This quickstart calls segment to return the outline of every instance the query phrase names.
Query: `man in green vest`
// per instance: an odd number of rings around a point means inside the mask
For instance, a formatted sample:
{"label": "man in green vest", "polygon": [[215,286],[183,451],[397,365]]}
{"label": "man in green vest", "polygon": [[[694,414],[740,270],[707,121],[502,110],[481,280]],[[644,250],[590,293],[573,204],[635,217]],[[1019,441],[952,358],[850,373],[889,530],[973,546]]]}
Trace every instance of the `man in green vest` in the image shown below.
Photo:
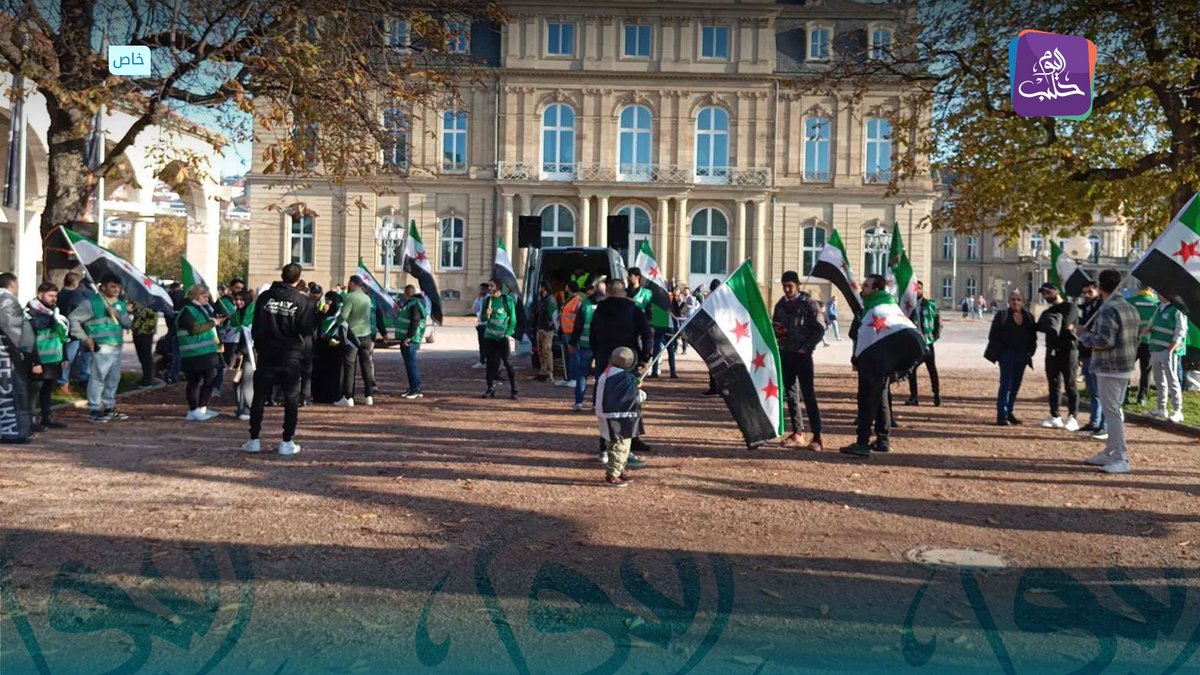
{"label": "man in green vest", "polygon": [[116,395],[121,373],[121,353],[123,344],[124,330],[131,327],[132,320],[124,301],[120,299],[122,288],[121,280],[114,275],[107,275],[101,279],[99,292],[80,304],[69,316],[71,335],[80,340],[83,347],[92,353],[87,391],[89,423],[106,423],[113,420],[127,420],[128,416],[116,410]]}
{"label": "man in green vest", "polygon": [[[1129,302],[1139,314],[1139,334],[1140,338],[1137,347],[1137,362],[1139,374],[1139,381],[1137,391],[1136,402],[1139,406],[1145,403],[1151,377],[1149,341],[1150,324],[1159,307],[1159,300],[1156,294],[1148,285],[1142,284],[1137,292],[1129,298]],[[1125,403],[1129,402],[1127,397]]]}
{"label": "man in green vest", "polygon": [[484,303],[482,314],[485,323],[484,340],[487,358],[486,381],[488,386],[482,398],[495,398],[494,383],[499,377],[499,366],[504,365],[511,387],[511,399],[519,399],[514,369],[511,363],[511,354],[510,339],[515,333],[517,325],[517,315],[516,300],[505,289],[504,283],[498,279],[492,279],[489,283],[489,294]]}
{"label": "man in green vest", "polygon": [[401,342],[401,351],[405,366],[409,387],[403,398],[411,400],[423,398],[419,366],[417,358],[420,347],[424,340],[427,320],[424,295],[420,293],[414,285],[410,284],[404,288],[405,301],[397,313],[395,321],[395,335]]}
{"label": "man in green vest", "polygon": [[28,352],[31,365],[30,400],[36,402],[40,420],[31,427],[34,432],[54,428],[65,428],[65,424],[52,419],[51,398],[56,382],[61,375],[66,358],[65,349],[68,338],[68,320],[57,311],[58,286],[50,282],[44,282],[37,288],[37,296],[27,304],[25,312],[25,326],[22,350]]}
{"label": "man in green vest", "polygon": [[1157,394],[1157,404],[1150,415],[1181,424],[1184,420],[1180,379],[1176,366],[1176,359],[1184,353],[1188,330],[1188,318],[1173,305],[1164,301],[1152,319],[1148,339],[1148,347],[1153,376]]}

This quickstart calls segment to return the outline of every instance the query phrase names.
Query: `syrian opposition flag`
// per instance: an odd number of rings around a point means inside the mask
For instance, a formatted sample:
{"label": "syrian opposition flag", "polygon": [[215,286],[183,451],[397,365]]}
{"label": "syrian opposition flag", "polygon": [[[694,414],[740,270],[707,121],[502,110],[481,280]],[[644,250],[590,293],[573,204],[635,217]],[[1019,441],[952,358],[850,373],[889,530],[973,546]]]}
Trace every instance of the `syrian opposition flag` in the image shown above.
{"label": "syrian opposition flag", "polygon": [[893,229],[889,253],[889,261],[886,278],[888,286],[888,291],[897,297],[899,305],[906,317],[916,309],[918,300],[916,280],[911,265],[904,248],[898,222]]}
{"label": "syrian opposition flag", "polygon": [[376,306],[384,311],[385,315],[390,316],[395,312],[396,306],[395,302],[373,276],[360,257],[358,264],[356,275],[362,280],[364,290],[373,300]]}
{"label": "syrian opposition flag", "polygon": [[923,359],[925,346],[922,335],[892,295],[886,292],[876,292],[864,297],[865,309],[859,324],[854,349],[854,363],[860,372],[882,377],[907,371]]}
{"label": "syrian opposition flag", "polygon": [[185,257],[181,257],[181,263],[182,277],[181,282],[185,293],[192,287],[196,285],[203,285],[207,287],[208,285],[198,270],[195,269]]}
{"label": "syrian opposition flag", "polygon": [[810,276],[830,281],[843,295],[854,316],[859,316],[863,310],[859,287],[853,276],[844,247],[838,232],[834,229],[812,268],[809,272]]}
{"label": "syrian opposition flag", "polygon": [[1151,287],[1164,299],[1170,302],[1194,321],[1200,320],[1200,200],[1194,195],[1130,271],[1132,275]]}
{"label": "syrian opposition flag", "polygon": [[781,361],[770,314],[759,290],[752,267],[747,260],[720,287],[711,293],[681,329],[689,343],[704,360],[711,376],[742,433],[749,448],[783,435],[783,418]]}
{"label": "syrian opposition flag", "polygon": [[518,342],[522,341],[526,326],[526,317],[525,304],[521,299],[517,279],[504,239],[499,237],[493,265],[492,277],[500,282],[504,289],[513,295],[516,300],[517,327],[514,337]]}
{"label": "syrian opposition flag", "polygon": [[643,279],[649,282],[646,287],[652,292],[652,314],[655,325],[670,325],[670,299],[663,273],[653,252],[648,240],[642,240],[633,266],[641,270]]}
{"label": "syrian opposition flag", "polygon": [[415,220],[410,222],[410,229],[406,243],[402,269],[410,276],[416,279],[421,290],[430,304],[430,318],[438,325],[442,325],[443,315],[440,294],[435,280],[432,273],[432,266],[428,259],[425,248],[418,232]]}
{"label": "syrian opposition flag", "polygon": [[172,317],[174,313],[173,303],[167,291],[148,277],[144,272],[134,267],[131,263],[87,238],[63,226],[62,230],[70,244],[76,257],[94,283],[98,285],[105,276],[112,275],[121,280],[126,297],[142,306]]}
{"label": "syrian opposition flag", "polygon": [[1051,264],[1049,272],[1050,282],[1055,285],[1062,294],[1067,297],[1079,297],[1082,293],[1084,285],[1092,280],[1090,276],[1081,268],[1075,262],[1071,257],[1066,255],[1057,242],[1051,241]]}

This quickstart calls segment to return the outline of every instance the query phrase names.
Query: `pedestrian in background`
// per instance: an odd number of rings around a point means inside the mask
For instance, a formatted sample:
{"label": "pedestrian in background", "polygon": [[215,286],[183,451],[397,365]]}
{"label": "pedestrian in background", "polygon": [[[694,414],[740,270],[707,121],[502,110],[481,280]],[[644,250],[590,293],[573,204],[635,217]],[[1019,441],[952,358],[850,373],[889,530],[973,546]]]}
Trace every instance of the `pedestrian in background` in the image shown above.
{"label": "pedestrian in background", "polygon": [[825,321],[827,329],[831,329],[836,341],[843,341],[840,334],[838,304],[836,296],[831,296],[825,306]]}

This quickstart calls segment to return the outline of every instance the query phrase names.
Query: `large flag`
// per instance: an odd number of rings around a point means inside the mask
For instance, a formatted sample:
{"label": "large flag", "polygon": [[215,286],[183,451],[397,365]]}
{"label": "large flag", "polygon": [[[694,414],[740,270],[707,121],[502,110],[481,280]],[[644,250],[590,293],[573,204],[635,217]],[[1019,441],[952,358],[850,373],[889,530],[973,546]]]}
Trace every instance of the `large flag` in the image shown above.
{"label": "large flag", "polygon": [[1130,271],[1131,275],[1153,288],[1161,298],[1171,302],[1194,321],[1200,321],[1200,200],[1194,195]]}
{"label": "large flag", "polygon": [[654,319],[653,324],[661,326],[670,326],[670,297],[662,270],[653,252],[648,240],[642,240],[633,264],[642,272],[642,278],[650,282],[645,286],[652,292],[652,315]]}
{"label": "large flag", "polygon": [[881,377],[908,371],[923,358],[925,346],[922,335],[890,293],[873,293],[864,298],[865,306],[863,315],[859,323],[854,348],[854,363],[859,371]]}
{"label": "large flag", "polygon": [[1084,285],[1092,280],[1090,276],[1081,268],[1075,262],[1070,256],[1066,255],[1057,242],[1051,241],[1051,264],[1049,272],[1050,282],[1055,285],[1065,297],[1078,297],[1082,295]]}
{"label": "large flag", "polygon": [[360,258],[357,265],[356,275],[362,280],[364,290],[372,299],[376,307],[382,309],[387,316],[394,314],[396,307],[395,301],[376,280]]}
{"label": "large flag", "polygon": [[752,267],[747,260],[721,286],[709,295],[682,328],[689,343],[704,360],[709,372],[742,433],[748,448],[766,442],[783,435],[783,417],[781,364],[771,316],[759,290]]}
{"label": "large flag", "polygon": [[808,273],[811,276],[829,281],[842,293],[854,316],[860,315],[863,310],[859,287],[853,276],[844,247],[838,232],[834,229],[812,268]]}
{"label": "large flag", "polygon": [[503,284],[506,290],[515,295],[519,295],[519,289],[516,275],[503,237],[500,236],[495,254],[492,276]]}
{"label": "large flag", "polygon": [[411,220],[410,229],[405,246],[404,258],[402,267],[407,274],[417,279],[419,287],[430,304],[430,310],[429,315],[436,324],[440,325],[443,320],[443,314],[440,295],[425,248],[418,232],[415,220]]}
{"label": "large flag", "polygon": [[181,257],[181,282],[185,293],[191,288],[196,285],[203,285],[210,288],[210,292],[215,293],[216,290],[209,286],[198,270],[192,266],[186,257]]}
{"label": "large flag", "polygon": [[173,304],[167,291],[126,260],[99,245],[93,241],[63,226],[64,232],[78,260],[94,283],[99,284],[106,275],[113,275],[121,280],[126,297],[142,306],[162,313],[167,316],[172,316],[174,312]]}
{"label": "large flag", "polygon": [[26,126],[23,109],[24,103],[24,77],[18,74],[14,78],[11,88],[14,92],[10,104],[11,113],[10,118],[10,136],[7,157],[3,201],[3,206],[7,208],[13,208],[17,206],[20,182],[24,180],[24,176],[20,175],[21,161],[19,154]]}
{"label": "large flag", "polygon": [[910,262],[906,254],[901,237],[899,224],[895,223],[893,230],[889,252],[889,259],[886,278],[889,292],[895,295],[898,300],[899,306],[906,316],[911,314],[917,307],[917,289],[915,276]]}

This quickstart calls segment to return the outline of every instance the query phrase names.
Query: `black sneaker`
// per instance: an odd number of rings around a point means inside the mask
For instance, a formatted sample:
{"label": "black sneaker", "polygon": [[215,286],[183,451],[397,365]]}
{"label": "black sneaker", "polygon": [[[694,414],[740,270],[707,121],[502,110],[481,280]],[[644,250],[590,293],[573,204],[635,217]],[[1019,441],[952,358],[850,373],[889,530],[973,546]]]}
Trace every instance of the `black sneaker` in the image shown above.
{"label": "black sneaker", "polygon": [[95,424],[104,424],[108,422],[109,418],[99,412],[94,412],[89,413],[88,422]]}
{"label": "black sneaker", "polygon": [[39,423],[32,423],[30,429],[31,433],[38,433],[46,431],[47,428],[43,425]]}
{"label": "black sneaker", "polygon": [[1088,432],[1088,433],[1096,431],[1096,427],[1089,421],[1088,423],[1082,426],[1077,430],[1080,432]]}
{"label": "black sneaker", "polygon": [[639,437],[632,440],[631,447],[631,452],[641,453],[652,452],[652,447]]}
{"label": "black sneaker", "polygon": [[941,400],[940,394],[934,394],[934,403],[933,403],[935,407],[941,407],[942,403],[942,398]]}
{"label": "black sneaker", "polygon": [[129,416],[114,409],[106,412],[104,415],[108,420],[125,421],[130,419]]}
{"label": "black sneaker", "polygon": [[877,442],[871,444],[869,447],[872,452],[881,453],[886,453],[890,452],[890,448],[889,444],[885,443],[881,443],[877,441]]}
{"label": "black sneaker", "polygon": [[919,405],[917,396],[910,396],[902,405],[909,406],[915,406]]}
{"label": "black sneaker", "polygon": [[516,401],[514,400],[519,400],[519,398],[518,391],[514,390],[512,390],[510,395],[510,399]]}
{"label": "black sneaker", "polygon": [[1010,424],[1009,420],[1003,416],[997,416],[996,421],[996,426],[1009,426]]}
{"label": "black sneaker", "polygon": [[488,388],[481,397],[487,399],[495,399],[495,392],[493,388]]}
{"label": "black sneaker", "polygon": [[871,449],[866,445],[860,444],[856,442],[838,449],[841,453],[865,458],[869,458],[871,454]]}
{"label": "black sneaker", "polygon": [[1009,414],[1006,418],[1010,425],[1020,425],[1023,423],[1017,418],[1013,414]]}
{"label": "black sneaker", "polygon": [[643,468],[648,465],[646,461],[641,459],[631,452],[628,457],[626,464],[626,468],[635,469]]}

